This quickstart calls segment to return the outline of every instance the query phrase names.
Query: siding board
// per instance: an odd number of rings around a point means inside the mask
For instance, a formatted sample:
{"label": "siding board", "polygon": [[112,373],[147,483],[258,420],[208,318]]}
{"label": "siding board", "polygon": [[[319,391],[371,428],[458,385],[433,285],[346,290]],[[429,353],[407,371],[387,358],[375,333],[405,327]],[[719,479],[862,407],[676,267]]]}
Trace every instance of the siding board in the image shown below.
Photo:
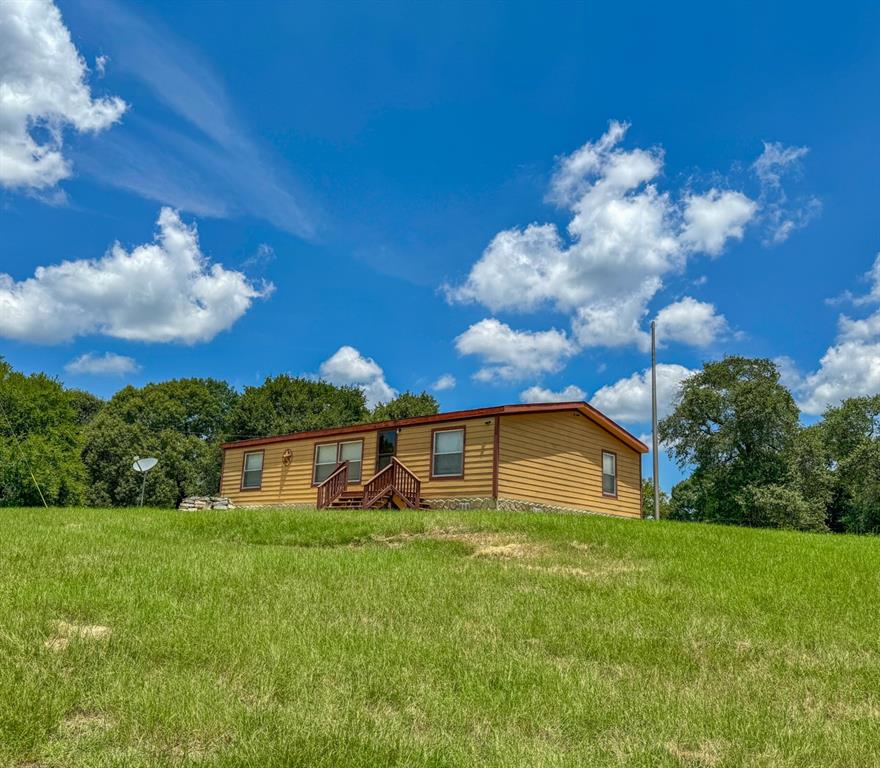
{"label": "siding board", "polygon": [[[576,411],[554,413],[501,416],[498,479],[498,497],[635,517],[641,514],[640,454]],[[603,450],[618,454],[618,498],[602,496],[601,454]]]}
{"label": "siding board", "polygon": [[[364,438],[362,480],[367,481],[375,472],[377,429],[352,435],[282,441],[263,445],[258,448],[230,447],[225,450],[221,494],[228,497],[237,505],[312,504],[316,502],[317,492],[312,483],[313,458],[316,444]],[[443,429],[462,427],[466,429],[464,468],[464,477],[460,478],[430,480],[432,424],[401,427],[398,433],[397,458],[421,479],[422,496],[426,498],[469,496],[490,497],[492,492],[494,417],[443,423]],[[260,490],[242,491],[239,486],[244,454],[257,449],[264,450],[263,478]],[[282,456],[286,449],[292,452],[290,465],[283,465]],[[359,491],[362,484],[349,484],[348,491]]]}

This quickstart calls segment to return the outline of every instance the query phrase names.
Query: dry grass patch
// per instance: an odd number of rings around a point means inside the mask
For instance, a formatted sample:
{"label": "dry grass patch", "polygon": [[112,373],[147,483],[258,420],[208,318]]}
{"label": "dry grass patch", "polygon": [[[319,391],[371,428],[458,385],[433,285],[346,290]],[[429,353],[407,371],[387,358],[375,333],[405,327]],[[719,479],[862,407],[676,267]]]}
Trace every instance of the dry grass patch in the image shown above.
{"label": "dry grass patch", "polygon": [[598,579],[615,577],[641,570],[641,566],[631,562],[614,558],[593,544],[580,542],[556,545],[545,542],[537,542],[522,534],[502,533],[454,528],[447,528],[416,532],[403,532],[389,536],[373,535],[370,541],[394,548],[416,541],[436,541],[460,543],[469,549],[471,557],[501,560],[526,570],[584,579]]}
{"label": "dry grass patch", "polygon": [[59,724],[59,735],[68,738],[76,738],[111,729],[115,724],[112,718],[104,713],[96,711],[89,711],[75,710],[67,715]]}
{"label": "dry grass patch", "polygon": [[677,759],[682,766],[705,766],[709,768],[717,765],[723,760],[724,752],[723,745],[715,741],[708,741],[693,747],[688,747],[674,742],[668,743],[666,747],[670,755]]}
{"label": "dry grass patch", "polygon": [[103,625],[76,624],[60,620],[56,624],[56,632],[54,636],[46,640],[44,644],[47,649],[57,652],[65,650],[73,640],[97,641],[109,637],[112,633],[111,628]]}
{"label": "dry grass patch", "polygon": [[435,541],[460,543],[471,549],[474,556],[502,557],[535,556],[546,551],[546,547],[542,544],[531,542],[525,536],[483,531],[471,531],[463,529],[433,529],[423,532],[403,532],[389,536],[373,535],[370,541],[392,547],[398,547],[414,541]]}

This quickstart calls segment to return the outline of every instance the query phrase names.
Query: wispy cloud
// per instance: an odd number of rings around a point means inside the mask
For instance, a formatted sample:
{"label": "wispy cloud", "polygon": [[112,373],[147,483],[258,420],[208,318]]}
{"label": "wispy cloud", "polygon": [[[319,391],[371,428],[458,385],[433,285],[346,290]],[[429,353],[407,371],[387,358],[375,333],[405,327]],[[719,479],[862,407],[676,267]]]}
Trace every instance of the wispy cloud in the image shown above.
{"label": "wispy cloud", "polygon": [[204,216],[248,215],[268,221],[279,228],[304,237],[314,236],[316,214],[305,201],[306,195],[277,158],[255,141],[233,106],[223,84],[212,65],[160,23],[141,16],[111,1],[86,5],[90,23],[100,32],[116,73],[139,80],[162,106],[178,117],[177,125],[144,118],[137,99],[132,98],[132,119],[109,141],[83,143],[77,159],[83,169],[104,183],[126,189],[147,198]]}

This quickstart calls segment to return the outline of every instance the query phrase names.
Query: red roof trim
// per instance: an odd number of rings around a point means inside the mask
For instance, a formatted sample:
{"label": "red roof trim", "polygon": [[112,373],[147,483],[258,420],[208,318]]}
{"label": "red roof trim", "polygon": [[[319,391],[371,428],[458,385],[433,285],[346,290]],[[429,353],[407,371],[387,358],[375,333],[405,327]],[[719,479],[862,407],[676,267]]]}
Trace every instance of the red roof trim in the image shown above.
{"label": "red roof trim", "polygon": [[457,411],[426,416],[353,425],[341,427],[307,431],[297,433],[229,442],[222,445],[222,449],[239,448],[305,439],[325,437],[409,426],[475,419],[495,416],[564,411],[578,411],[598,425],[639,453],[648,453],[648,448],[641,441],[611,419],[587,403],[575,401],[575,402],[507,405]]}

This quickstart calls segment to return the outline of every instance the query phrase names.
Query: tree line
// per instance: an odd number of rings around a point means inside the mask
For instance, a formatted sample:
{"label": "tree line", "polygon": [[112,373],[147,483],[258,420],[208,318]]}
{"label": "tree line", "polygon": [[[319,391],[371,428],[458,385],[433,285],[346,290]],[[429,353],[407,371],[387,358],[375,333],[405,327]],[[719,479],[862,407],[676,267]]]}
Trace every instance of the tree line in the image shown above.
{"label": "tree line", "polygon": [[214,494],[218,491],[221,463],[221,444],[225,441],[437,413],[438,403],[430,394],[405,392],[369,411],[360,388],[283,375],[267,378],[262,385],[246,387],[240,394],[224,381],[208,378],[177,379],[138,387],[127,386],[105,401],[85,391],[65,388],[59,381],[43,374],[22,375],[0,357],[0,506],[39,506],[45,500],[49,506],[128,506],[138,504],[141,479],[131,468],[135,456],[157,456],[161,460],[146,478],[145,505],[175,507],[185,496]]}
{"label": "tree line", "polygon": [[[672,412],[659,424],[659,439],[679,468],[691,470],[688,477],[673,487],[670,497],[662,497],[661,516],[679,520],[704,521],[747,526],[858,533],[880,533],[880,395],[850,398],[828,409],[814,425],[802,426],[798,407],[790,391],[782,384],[775,364],[770,360],[730,357],[707,364],[681,384]],[[653,514],[653,487],[647,482],[643,497],[646,513]]]}

